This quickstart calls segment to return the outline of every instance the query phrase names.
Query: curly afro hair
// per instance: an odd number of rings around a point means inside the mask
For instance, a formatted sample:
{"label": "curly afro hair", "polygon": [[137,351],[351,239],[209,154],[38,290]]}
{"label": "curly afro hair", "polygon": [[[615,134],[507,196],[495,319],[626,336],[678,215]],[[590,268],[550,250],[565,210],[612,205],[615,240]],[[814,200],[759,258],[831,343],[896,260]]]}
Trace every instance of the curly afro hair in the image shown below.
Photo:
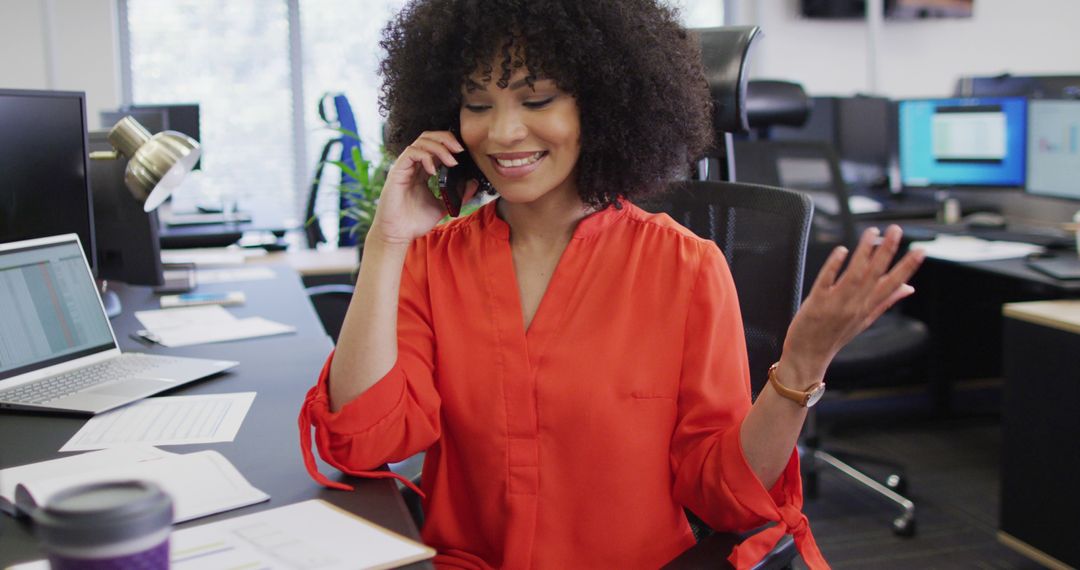
{"label": "curly afro hair", "polygon": [[581,151],[576,174],[579,193],[585,204],[607,206],[621,196],[632,199],[663,189],[668,182],[686,172],[690,163],[704,152],[712,140],[711,101],[696,40],[678,23],[676,11],[657,0],[413,0],[385,28],[381,45],[388,54],[379,67],[384,80],[379,108],[388,115],[385,146],[397,155],[425,130],[457,129],[463,81],[478,70],[503,89],[514,71],[524,66],[530,77],[546,76],[575,98],[581,115]]}

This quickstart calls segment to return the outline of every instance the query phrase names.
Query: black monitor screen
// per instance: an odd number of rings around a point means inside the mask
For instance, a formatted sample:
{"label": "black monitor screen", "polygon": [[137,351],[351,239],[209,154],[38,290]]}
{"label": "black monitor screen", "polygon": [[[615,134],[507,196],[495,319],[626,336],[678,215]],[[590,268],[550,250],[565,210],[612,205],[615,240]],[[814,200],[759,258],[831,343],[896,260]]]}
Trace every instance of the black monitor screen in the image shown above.
{"label": "black monitor screen", "polygon": [[93,216],[88,171],[87,130],[84,92],[11,90],[0,89],[0,243],[67,233],[78,233],[88,259],[95,271]]}
{"label": "black monitor screen", "polygon": [[152,135],[161,132],[170,128],[167,114],[159,110],[141,110],[137,111],[129,110],[117,110],[115,111],[101,111],[100,116],[101,122],[104,130],[109,130],[117,123],[126,116],[130,116],[148,130]]}

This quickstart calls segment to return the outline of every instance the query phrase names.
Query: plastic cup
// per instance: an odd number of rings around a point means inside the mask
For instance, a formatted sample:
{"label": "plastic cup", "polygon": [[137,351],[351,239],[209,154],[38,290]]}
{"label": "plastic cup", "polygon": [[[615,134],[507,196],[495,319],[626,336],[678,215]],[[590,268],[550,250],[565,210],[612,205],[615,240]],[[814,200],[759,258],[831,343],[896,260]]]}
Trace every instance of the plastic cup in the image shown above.
{"label": "plastic cup", "polygon": [[169,568],[169,538],[173,515],[172,499],[156,485],[142,481],[119,481],[76,486],[57,494],[43,507],[32,512],[36,533],[54,570],[82,569],[89,570],[112,570],[135,568],[150,570]]}

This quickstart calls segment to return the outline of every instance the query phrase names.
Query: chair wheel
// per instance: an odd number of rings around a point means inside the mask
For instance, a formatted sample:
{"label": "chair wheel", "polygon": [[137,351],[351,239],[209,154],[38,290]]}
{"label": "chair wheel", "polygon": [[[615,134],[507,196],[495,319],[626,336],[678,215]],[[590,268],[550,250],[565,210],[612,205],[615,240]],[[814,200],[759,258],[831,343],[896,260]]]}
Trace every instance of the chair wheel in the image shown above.
{"label": "chair wheel", "polygon": [[902,475],[896,474],[890,474],[885,481],[886,486],[892,490],[902,495],[905,495],[907,491],[907,480]]}
{"label": "chair wheel", "polygon": [[902,515],[893,520],[892,525],[894,534],[901,537],[909,538],[914,536],[916,532],[916,523],[913,517],[910,517],[906,515]]}

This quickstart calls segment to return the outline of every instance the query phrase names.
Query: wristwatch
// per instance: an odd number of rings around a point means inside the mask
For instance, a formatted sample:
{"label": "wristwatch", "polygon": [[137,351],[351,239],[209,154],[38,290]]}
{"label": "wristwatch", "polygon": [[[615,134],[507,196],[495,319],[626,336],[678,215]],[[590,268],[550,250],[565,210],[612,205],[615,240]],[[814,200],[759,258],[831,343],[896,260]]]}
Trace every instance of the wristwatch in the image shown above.
{"label": "wristwatch", "polygon": [[820,399],[825,391],[825,382],[820,382],[806,391],[800,391],[789,388],[780,383],[777,373],[779,362],[771,365],[768,371],[768,379],[770,384],[777,393],[782,396],[795,402],[801,406],[809,408],[815,405]]}

